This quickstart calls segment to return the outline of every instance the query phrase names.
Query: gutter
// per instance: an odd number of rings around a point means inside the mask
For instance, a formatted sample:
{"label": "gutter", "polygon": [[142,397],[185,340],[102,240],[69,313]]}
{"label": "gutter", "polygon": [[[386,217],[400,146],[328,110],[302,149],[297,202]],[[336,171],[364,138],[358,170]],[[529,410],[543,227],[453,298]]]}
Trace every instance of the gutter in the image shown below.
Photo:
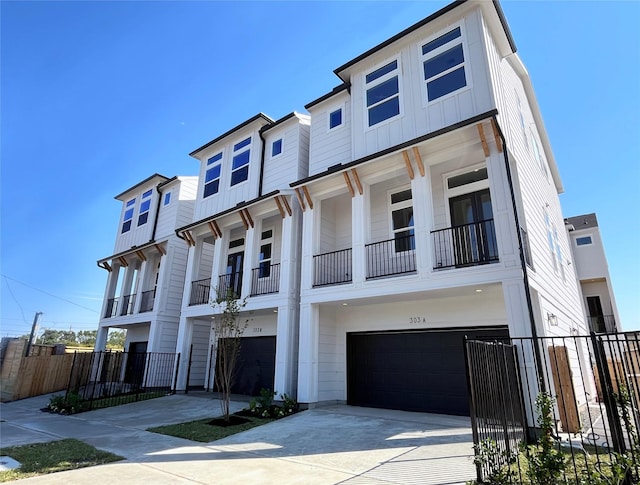
{"label": "gutter", "polygon": [[[259,178],[258,193],[258,197],[262,196],[263,184],[264,169],[265,157],[266,146],[265,139],[261,128],[258,132],[262,145],[261,150],[260,165]],[[270,125],[265,125],[268,126]]]}
{"label": "gutter", "polygon": [[523,279],[528,310],[532,337],[536,343],[533,347],[538,376],[538,383],[543,393],[546,392],[546,385],[543,377],[545,373],[537,342],[538,337],[536,328],[527,267],[524,252],[521,232],[512,176],[509,161],[506,139],[495,115],[491,116],[496,126],[502,142],[505,166],[514,216],[514,221],[516,229]]}
{"label": "gutter", "polygon": [[155,238],[157,227],[162,199],[162,193],[160,189],[161,184],[159,184],[155,187],[158,194],[159,195],[155,213],[154,220],[153,228],[151,238],[149,242],[151,242],[155,240]]}

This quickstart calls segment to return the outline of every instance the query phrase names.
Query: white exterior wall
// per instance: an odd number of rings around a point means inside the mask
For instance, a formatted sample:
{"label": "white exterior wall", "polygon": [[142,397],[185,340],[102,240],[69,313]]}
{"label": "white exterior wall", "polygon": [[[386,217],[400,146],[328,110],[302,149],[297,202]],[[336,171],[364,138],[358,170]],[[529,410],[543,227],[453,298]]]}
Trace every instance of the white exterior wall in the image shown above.
{"label": "white exterior wall", "polygon": [[[311,120],[309,158],[309,176],[325,171],[329,167],[341,163],[346,163],[352,160],[352,150],[351,146],[352,132],[351,99],[347,91],[345,90],[310,108]],[[329,114],[341,108],[343,113],[343,124],[329,130]]]}
{"label": "white exterior wall", "polygon": [[[266,145],[262,193],[266,194],[275,190],[290,189],[289,184],[294,180],[305,177],[308,172],[308,161],[309,131],[310,117],[299,115],[294,117],[271,129],[267,130],[264,136]],[[282,139],[282,152],[274,157],[272,155],[272,143],[278,139]]]}
{"label": "white exterior wall", "polygon": [[[130,249],[131,247],[141,245],[147,243],[152,237],[154,222],[156,215],[159,195],[156,189],[158,182],[157,178],[152,180],[121,197],[122,203],[121,212],[117,228],[116,239],[114,250],[114,254]],[[146,223],[138,227],[138,219],[140,208],[142,194],[149,190],[152,190],[149,212]],[[135,197],[134,210],[130,230],[122,234],[123,219],[126,209],[127,211],[126,203]]]}
{"label": "white exterior wall", "polygon": [[148,324],[139,324],[141,325],[129,326],[126,327],[126,335],[124,349],[127,353],[129,350],[129,345],[133,342],[148,342],[149,338],[149,332],[150,328]]}
{"label": "white exterior wall", "polygon": [[[587,229],[581,230],[577,229],[569,233],[572,252],[576,268],[578,279],[581,280],[604,278],[609,279],[609,271],[603,244],[598,227],[591,227]],[[575,239],[587,236],[591,236],[592,244],[578,246]]]}
{"label": "white exterior wall", "polygon": [[[167,184],[161,188],[160,211],[156,230],[155,239],[160,240],[171,236],[175,236],[175,229],[192,222],[198,181],[198,177],[179,177],[178,179]],[[171,199],[168,205],[163,204],[166,193],[171,193]]]}

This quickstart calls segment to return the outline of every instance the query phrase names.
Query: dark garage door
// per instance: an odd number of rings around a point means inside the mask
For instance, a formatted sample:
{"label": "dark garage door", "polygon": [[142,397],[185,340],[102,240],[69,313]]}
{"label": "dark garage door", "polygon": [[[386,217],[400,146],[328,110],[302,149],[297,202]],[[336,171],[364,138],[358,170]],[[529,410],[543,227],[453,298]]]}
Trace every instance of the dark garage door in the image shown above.
{"label": "dark garage door", "polygon": [[241,339],[240,355],[236,364],[236,376],[234,385],[232,387],[232,393],[254,396],[258,396],[262,388],[274,390],[275,359],[276,349],[276,336],[269,336],[267,337],[246,337]]}
{"label": "dark garage door", "polygon": [[465,334],[470,337],[508,336],[507,328],[492,329],[468,329],[440,331],[357,333],[347,334],[347,403],[352,405],[457,415],[469,415],[463,339]]}

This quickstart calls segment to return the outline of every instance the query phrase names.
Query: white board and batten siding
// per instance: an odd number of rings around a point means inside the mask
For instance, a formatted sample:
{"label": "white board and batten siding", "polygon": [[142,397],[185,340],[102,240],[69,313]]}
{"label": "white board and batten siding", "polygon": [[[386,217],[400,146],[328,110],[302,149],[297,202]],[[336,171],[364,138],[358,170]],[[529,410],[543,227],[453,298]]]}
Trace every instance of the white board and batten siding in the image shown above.
{"label": "white board and batten siding", "polygon": [[[193,221],[193,214],[198,183],[198,177],[180,177],[161,187],[160,211],[155,236],[155,240],[175,236],[175,230],[179,227],[186,225]],[[169,203],[165,205],[165,196],[170,193],[169,199]]]}
{"label": "white board and batten siding", "polygon": [[[290,189],[289,185],[292,181],[301,179],[307,176],[308,172],[309,151],[309,130],[310,120],[308,116],[296,115],[290,119],[275,127],[266,131],[265,135],[265,155],[262,193],[265,194],[277,190]],[[282,140],[282,152],[276,155],[272,155],[273,143],[278,140]]]}
{"label": "white board and batten siding", "polygon": [[[114,250],[114,254],[127,250],[134,246],[138,246],[147,243],[152,238],[154,222],[156,215],[159,195],[156,189],[156,187],[161,180],[157,178],[153,178],[146,183],[135,187],[135,189],[122,195],[119,199],[122,201],[122,208],[117,228],[117,235]],[[149,211],[146,222],[142,225],[138,225],[140,213],[142,195],[151,189],[152,193],[150,199]],[[127,210],[133,208],[133,212],[130,222],[130,229],[126,232],[122,232],[125,214]],[[127,203],[135,198],[135,202],[127,208]]]}

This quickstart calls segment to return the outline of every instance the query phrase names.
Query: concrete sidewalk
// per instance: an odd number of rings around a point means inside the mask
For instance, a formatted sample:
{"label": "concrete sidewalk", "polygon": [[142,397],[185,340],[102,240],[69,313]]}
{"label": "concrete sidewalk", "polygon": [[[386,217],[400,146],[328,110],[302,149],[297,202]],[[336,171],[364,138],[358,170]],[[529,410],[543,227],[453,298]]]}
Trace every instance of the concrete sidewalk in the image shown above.
{"label": "concrete sidewalk", "polygon": [[[99,482],[116,478],[127,483],[204,483],[227,484],[247,483],[302,484],[447,484],[462,483],[475,477],[472,459],[472,437],[468,418],[344,406],[323,407],[303,412],[212,443],[203,444],[144,431],[149,427],[186,421],[219,415],[219,403],[209,395],[172,395],[171,396],[68,416],[39,412],[49,401],[49,395],[0,405],[0,436],[2,446],[48,441],[72,437],[124,457],[126,461],[37,477],[24,482],[60,484]],[[232,412],[246,407],[247,403],[233,401]]]}

